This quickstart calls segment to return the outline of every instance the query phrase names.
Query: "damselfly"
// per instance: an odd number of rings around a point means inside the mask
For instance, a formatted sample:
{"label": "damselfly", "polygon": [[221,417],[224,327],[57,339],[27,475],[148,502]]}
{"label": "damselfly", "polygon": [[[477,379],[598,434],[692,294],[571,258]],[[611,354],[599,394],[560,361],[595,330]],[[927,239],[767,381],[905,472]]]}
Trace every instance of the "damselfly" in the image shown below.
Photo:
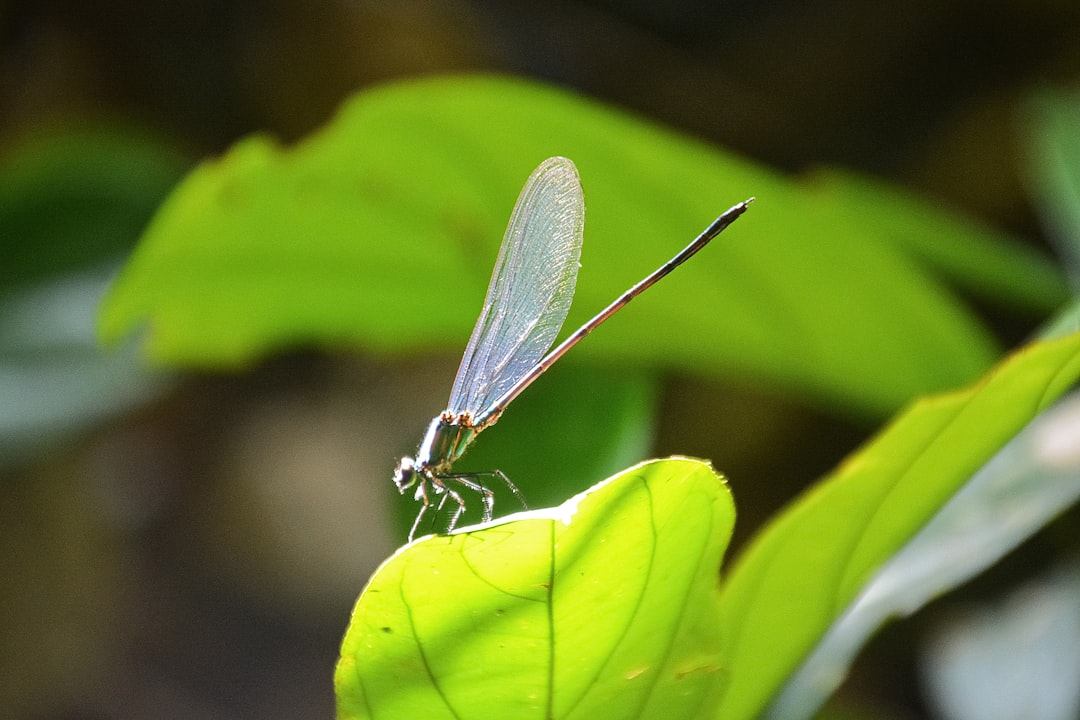
{"label": "damselfly", "polygon": [[452,473],[452,466],[480,432],[493,424],[516,397],[573,346],[630,301],[703,248],[746,210],[753,197],[730,208],[705,229],[688,247],[631,288],[548,353],[569,311],[576,285],[584,226],[584,201],[576,166],[567,158],[553,157],[543,162],[529,177],[518,199],[505,234],[482,309],[457,373],[447,409],[431,421],[415,456],[402,458],[397,465],[393,479],[401,494],[415,485],[415,499],[423,503],[410,532],[410,541],[433,502],[432,495],[442,496],[436,508],[441,509],[449,496],[455,503],[447,528],[452,531],[467,506],[463,497],[449,483],[477,492],[482,497],[484,522],[492,519],[495,493],[476,478],[485,476],[498,477],[521,499],[521,493],[500,470],[478,473]]}

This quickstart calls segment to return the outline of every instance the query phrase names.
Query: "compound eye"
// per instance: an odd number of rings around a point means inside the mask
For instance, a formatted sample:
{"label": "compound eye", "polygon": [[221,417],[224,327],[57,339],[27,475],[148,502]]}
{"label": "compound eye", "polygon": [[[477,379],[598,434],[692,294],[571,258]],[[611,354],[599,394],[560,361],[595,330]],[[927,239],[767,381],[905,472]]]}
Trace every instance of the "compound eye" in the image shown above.
{"label": "compound eye", "polygon": [[412,485],[416,479],[415,462],[413,458],[403,457],[398,463],[395,471],[393,480],[398,489],[402,493]]}

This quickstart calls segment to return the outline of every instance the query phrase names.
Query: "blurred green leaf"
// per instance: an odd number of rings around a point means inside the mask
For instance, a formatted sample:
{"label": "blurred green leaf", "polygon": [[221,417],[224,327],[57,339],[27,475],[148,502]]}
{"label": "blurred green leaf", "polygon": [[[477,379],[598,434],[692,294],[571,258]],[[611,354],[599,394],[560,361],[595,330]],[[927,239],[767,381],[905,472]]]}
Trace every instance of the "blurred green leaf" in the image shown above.
{"label": "blurred green leaf", "polygon": [[[347,104],[329,126],[289,151],[258,135],[239,143],[225,157],[197,168],[163,206],[103,307],[101,337],[110,343],[147,324],[147,352],[158,362],[232,367],[285,347],[309,344],[355,346],[382,353],[437,347],[459,352],[478,312],[495,254],[517,192],[533,167],[547,156],[562,153],[577,162],[585,187],[588,215],[578,297],[567,324],[579,323],[680,248],[721,211],[752,194],[760,200],[725,236],[677,272],[680,281],[661,284],[584,344],[581,353],[616,355],[694,373],[739,373],[861,412],[883,413],[919,393],[955,386],[974,377],[991,362],[997,348],[979,322],[895,238],[899,227],[922,211],[910,202],[882,223],[879,213],[852,213],[846,192],[824,200],[778,174],[567,92],[516,80],[476,76],[407,82],[365,92]],[[999,269],[1020,252],[1001,243],[984,243],[986,232],[955,220],[934,246],[983,250],[965,275],[969,284],[1001,289],[1032,282],[1052,289],[1016,300],[1030,307],[1050,302],[1061,279],[1043,263],[1027,262],[1023,281],[1002,282]]]}
{"label": "blurred green leaf", "polygon": [[881,567],[926,526],[991,457],[1080,377],[1080,334],[1031,345],[1007,359],[978,384],[967,390],[919,401],[760,534],[736,564],[722,590],[720,619],[724,640],[724,666],[730,670],[730,686],[716,716],[729,720],[756,718]]}
{"label": "blurred green leaf", "polygon": [[377,571],[358,601],[343,644],[335,679],[339,719],[547,717],[551,718],[700,718],[702,709],[714,703],[723,680],[715,623],[717,592],[715,574],[733,527],[734,509],[726,486],[706,462],[673,458],[635,466],[552,510],[528,513],[466,532],[424,538],[400,550]]}
{"label": "blurred green leaf", "polygon": [[1028,141],[1032,150],[1027,170],[1033,197],[1053,241],[1067,267],[1075,288],[1080,286],[1080,91],[1061,91],[1045,90],[1034,97],[1028,107]]}
{"label": "blurred green leaf", "polygon": [[1066,300],[1069,293],[1064,277],[1051,259],[1003,233],[881,182],[836,169],[818,170],[808,178],[808,188],[814,190],[821,199],[878,226],[878,237],[894,244],[909,257],[972,295],[996,304],[1038,314],[1047,314]]}
{"label": "blurred green leaf", "polygon": [[0,256],[0,289],[28,286],[46,277],[103,263],[129,251],[169,189],[177,182],[188,162],[162,140],[130,128],[104,125],[46,130],[6,148],[0,156]]}
{"label": "blurred green leaf", "polygon": [[187,163],[166,141],[121,124],[50,128],[13,142],[0,153],[0,466],[21,461],[50,445],[68,442],[74,434],[161,391],[160,378],[149,377],[132,353],[103,355],[95,337],[95,313],[118,258],[131,249],[163,197],[180,176]]}

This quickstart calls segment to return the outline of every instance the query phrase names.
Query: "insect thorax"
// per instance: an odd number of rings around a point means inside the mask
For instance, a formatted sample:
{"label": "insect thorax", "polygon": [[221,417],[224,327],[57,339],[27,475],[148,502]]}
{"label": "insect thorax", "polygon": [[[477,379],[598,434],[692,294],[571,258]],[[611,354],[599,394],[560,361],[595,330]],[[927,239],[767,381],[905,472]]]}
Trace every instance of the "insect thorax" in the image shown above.
{"label": "insect thorax", "polygon": [[438,416],[430,423],[416,456],[416,466],[430,470],[435,475],[449,472],[451,465],[459,458],[478,432],[477,430],[455,421],[448,420],[443,416]]}

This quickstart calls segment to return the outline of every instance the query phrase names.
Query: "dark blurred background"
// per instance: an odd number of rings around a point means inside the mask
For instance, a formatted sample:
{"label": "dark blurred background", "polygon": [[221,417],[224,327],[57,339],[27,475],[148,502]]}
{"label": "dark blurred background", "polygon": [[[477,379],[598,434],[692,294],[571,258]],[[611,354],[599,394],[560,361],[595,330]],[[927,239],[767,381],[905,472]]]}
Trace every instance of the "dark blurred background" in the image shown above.
{"label": "dark blurred background", "polygon": [[[117,144],[104,158],[125,157],[146,172],[142,197],[118,203],[103,179],[101,206],[76,208],[109,231],[63,228],[50,206],[0,227],[0,416],[6,440],[0,445],[0,718],[324,718],[333,715],[331,672],[352,602],[373,568],[397,545],[384,508],[394,458],[420,438],[433,397],[445,398],[458,357],[435,355],[396,362],[314,352],[277,357],[241,374],[148,375],[130,358],[102,368],[89,330],[93,308],[112,267],[102,259],[119,259],[184,169],[257,130],[295,141],[326,122],[347,95],[382,81],[439,73],[477,71],[509,73],[561,84],[792,173],[823,164],[839,165],[894,181],[1041,244],[1039,224],[1025,191],[1022,107],[1043,86],[1068,86],[1080,76],[1080,5],[1071,0],[846,2],[819,0],[756,2],[445,2],[129,0],[14,0],[0,5],[0,171],[24,178],[34,163],[60,163]],[[875,426],[784,401],[760,389],[666,377],[654,451],[709,456],[731,478],[740,511],[738,539],[853,448]],[[881,637],[845,691],[848,701],[896,717],[925,717],[903,628]],[[1007,345],[1017,342],[1038,319],[989,316]],[[53,328],[50,337],[28,337],[26,327]],[[696,422],[724,406],[718,426]]]}

